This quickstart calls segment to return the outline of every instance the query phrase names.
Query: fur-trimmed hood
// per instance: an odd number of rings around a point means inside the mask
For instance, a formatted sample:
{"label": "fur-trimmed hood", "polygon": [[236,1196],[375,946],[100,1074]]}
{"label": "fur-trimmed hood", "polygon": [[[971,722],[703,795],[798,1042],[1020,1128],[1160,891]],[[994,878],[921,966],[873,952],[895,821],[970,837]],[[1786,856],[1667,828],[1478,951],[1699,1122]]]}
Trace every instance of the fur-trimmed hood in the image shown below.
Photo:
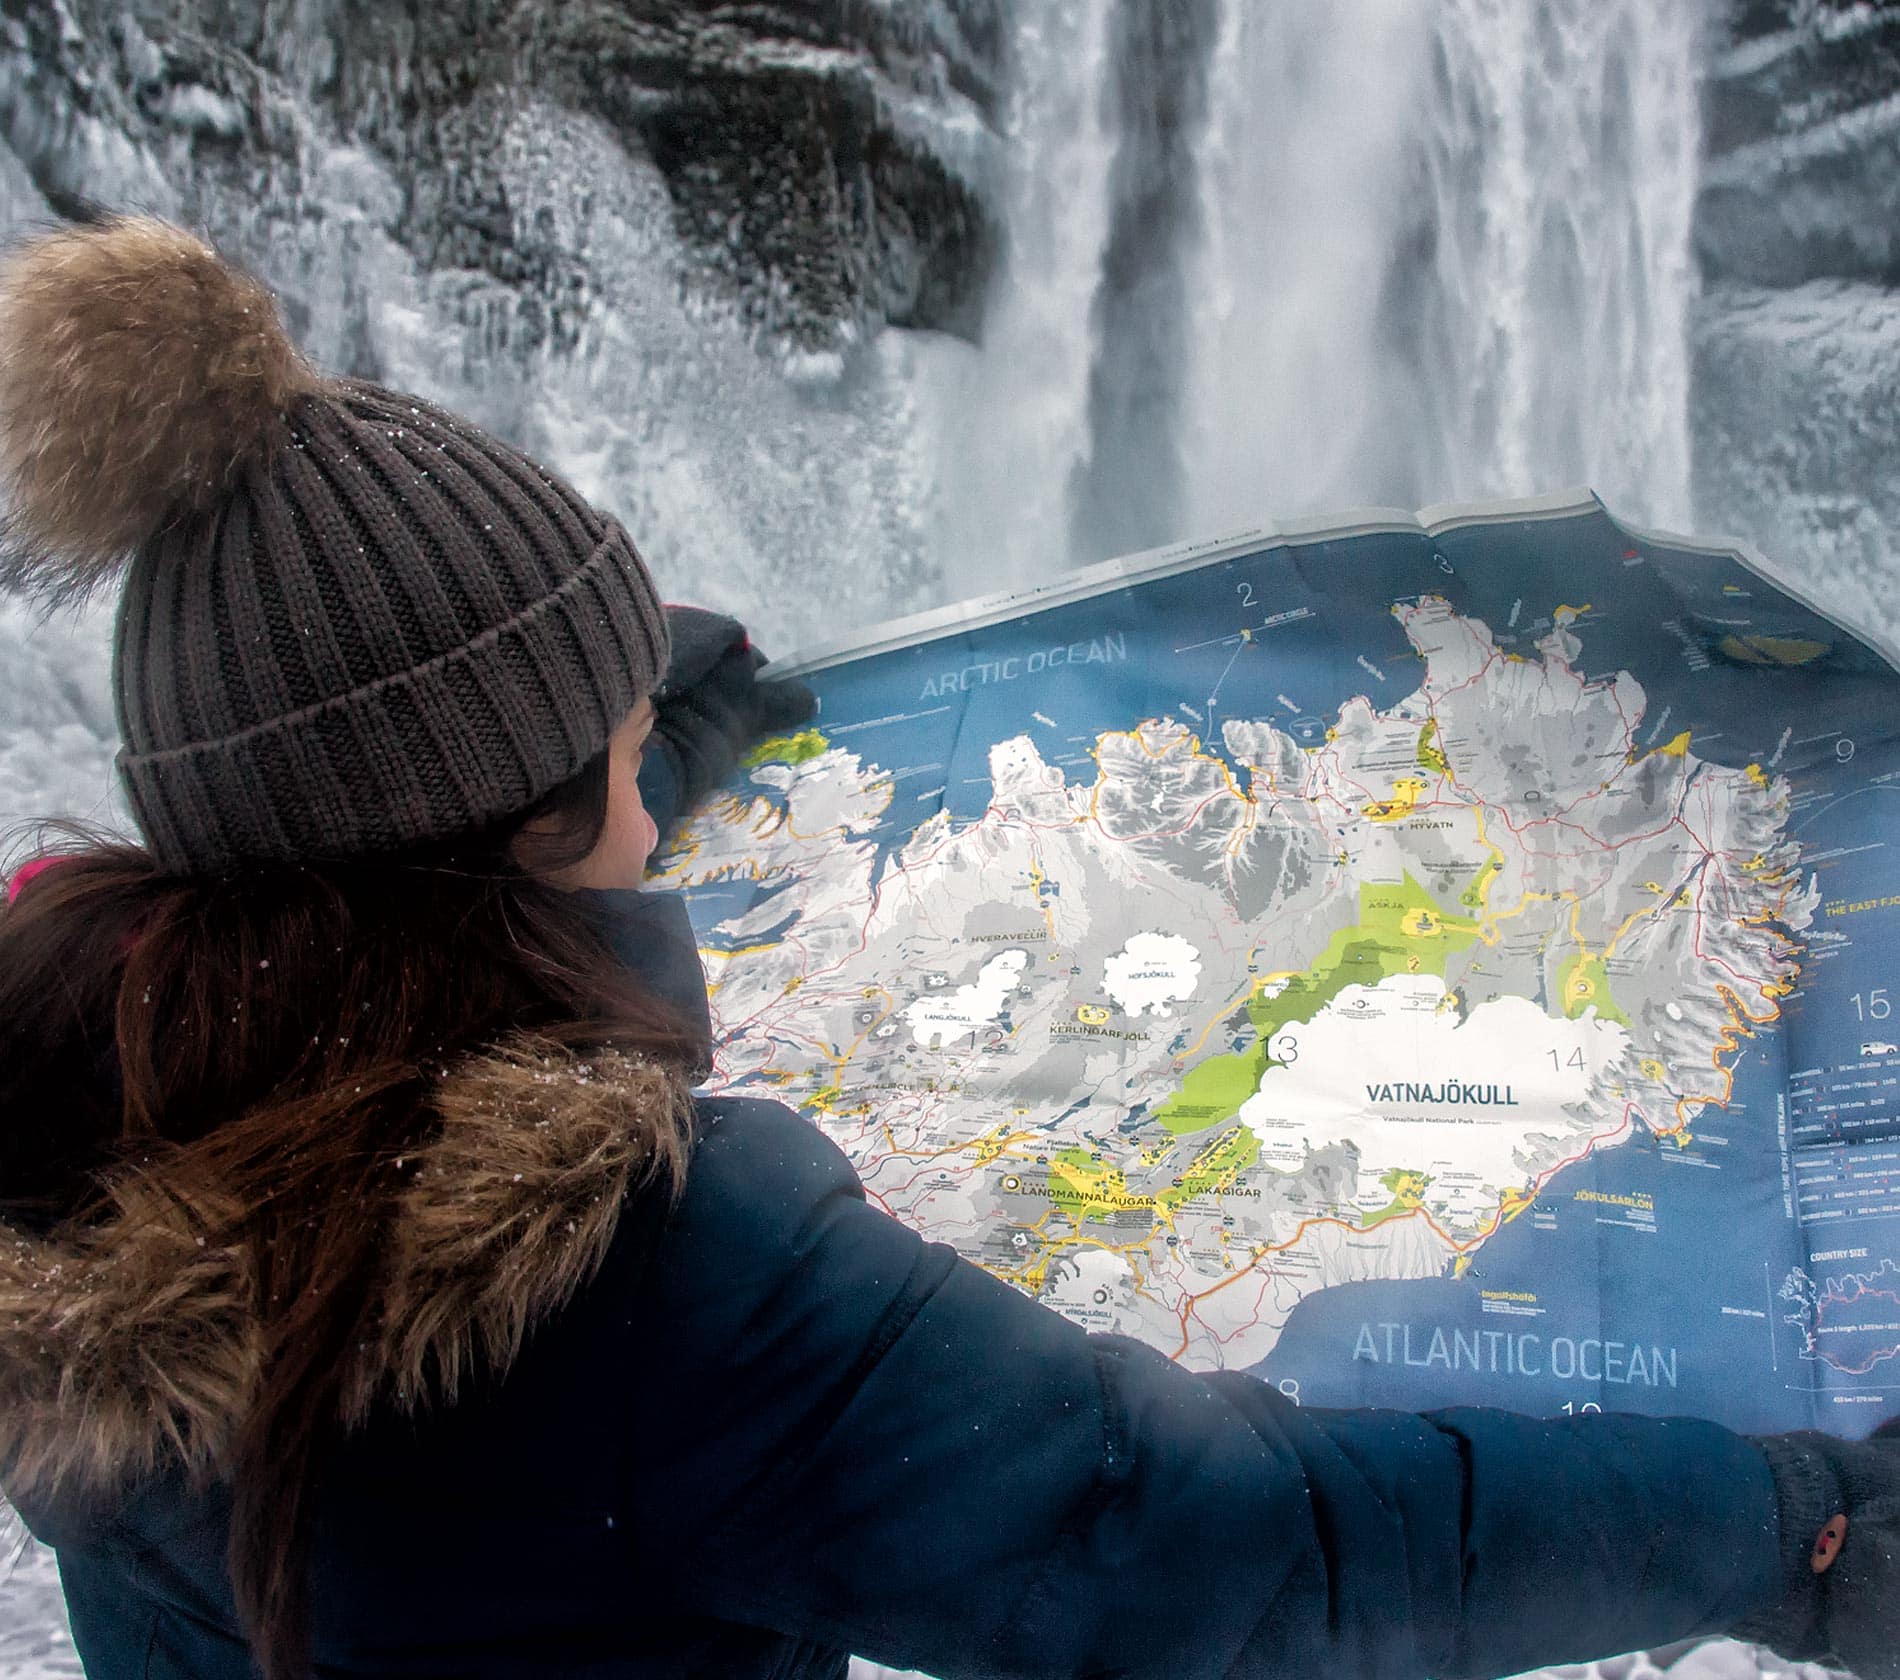
{"label": "fur-trimmed hood", "polygon": [[[528,1040],[465,1063],[435,1093],[440,1126],[401,1193],[379,1289],[379,1332],[343,1380],[342,1422],[357,1423],[380,1398],[409,1408],[430,1397],[449,1398],[477,1363],[505,1370],[534,1324],[563,1304],[603,1261],[630,1189],[681,1180],[692,1098],[677,1071],[612,1050],[583,1057]],[[110,1499],[163,1465],[178,1465],[197,1478],[217,1474],[257,1386],[260,1352],[255,1270],[245,1250],[206,1237],[229,1226],[230,1198],[216,1185],[158,1173],[126,1175],[113,1186],[109,1216],[76,1234],[42,1240],[0,1224],[0,1484],[23,1506]]]}

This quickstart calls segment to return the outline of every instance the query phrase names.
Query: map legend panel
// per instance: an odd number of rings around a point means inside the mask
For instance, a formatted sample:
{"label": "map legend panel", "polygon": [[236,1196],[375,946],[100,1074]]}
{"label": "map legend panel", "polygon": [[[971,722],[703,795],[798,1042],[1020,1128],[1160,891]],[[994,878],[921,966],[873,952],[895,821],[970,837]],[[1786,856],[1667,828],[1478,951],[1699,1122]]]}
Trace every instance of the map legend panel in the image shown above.
{"label": "map legend panel", "polygon": [[1797,1149],[1794,1158],[1798,1205],[1803,1225],[1812,1233],[1818,1226],[1835,1222],[1877,1219],[1900,1219],[1900,1141]]}
{"label": "map legend panel", "polygon": [[1869,1042],[1865,1056],[1835,1068],[1805,1068],[1790,1074],[1787,1089],[1791,1139],[1796,1146],[1877,1141],[1900,1131],[1900,1052],[1890,1042]]}

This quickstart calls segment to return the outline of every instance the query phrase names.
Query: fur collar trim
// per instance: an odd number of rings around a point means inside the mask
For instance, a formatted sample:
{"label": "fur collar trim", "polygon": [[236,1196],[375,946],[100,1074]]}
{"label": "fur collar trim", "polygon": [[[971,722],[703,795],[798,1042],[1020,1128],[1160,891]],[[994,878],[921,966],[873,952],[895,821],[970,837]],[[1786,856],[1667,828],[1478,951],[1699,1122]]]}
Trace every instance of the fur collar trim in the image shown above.
{"label": "fur collar trim", "polygon": [[[690,1132],[691,1098],[680,1076],[659,1064],[610,1051],[579,1058],[556,1046],[528,1039],[467,1063],[439,1087],[440,1132],[418,1154],[418,1168],[401,1193],[381,1288],[379,1333],[344,1379],[342,1420],[355,1425],[380,1398],[410,1409],[430,1398],[449,1400],[477,1364],[505,1371],[534,1324],[561,1306],[604,1260],[626,1194],[656,1180],[678,1191]],[[232,1206],[216,1185],[163,1174],[128,1174],[112,1186],[109,1217],[78,1232],[39,1240],[0,1224],[0,1481],[23,1506],[111,1499],[163,1465],[179,1465],[198,1480],[217,1476],[258,1380],[260,1343],[254,1270],[243,1247],[218,1245],[204,1234],[228,1228]]]}

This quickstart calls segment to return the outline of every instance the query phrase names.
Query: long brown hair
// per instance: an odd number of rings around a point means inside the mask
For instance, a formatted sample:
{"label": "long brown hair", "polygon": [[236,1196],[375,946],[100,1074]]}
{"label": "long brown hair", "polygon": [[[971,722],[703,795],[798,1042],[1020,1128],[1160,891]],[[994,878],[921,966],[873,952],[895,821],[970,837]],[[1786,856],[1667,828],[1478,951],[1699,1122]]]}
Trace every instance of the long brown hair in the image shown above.
{"label": "long brown hair", "polygon": [[38,873],[0,915],[0,1217],[43,1234],[98,1216],[105,1177],[189,1157],[232,1191],[240,1241],[254,1257],[263,1354],[259,1386],[232,1448],[229,1570],[239,1613],[265,1680],[292,1680],[309,1671],[311,1492],[336,1428],[344,1360],[373,1310],[377,1263],[405,1169],[433,1128],[429,1091],[451,1064],[520,1033],[574,1048],[609,1044],[683,1067],[703,1053],[690,1028],[640,989],[571,896],[542,883],[539,875],[586,854],[602,830],[608,780],[604,756],[503,831],[424,855],[349,863],[263,865],[216,877],[166,875],[142,848],[67,830],[59,863]]}

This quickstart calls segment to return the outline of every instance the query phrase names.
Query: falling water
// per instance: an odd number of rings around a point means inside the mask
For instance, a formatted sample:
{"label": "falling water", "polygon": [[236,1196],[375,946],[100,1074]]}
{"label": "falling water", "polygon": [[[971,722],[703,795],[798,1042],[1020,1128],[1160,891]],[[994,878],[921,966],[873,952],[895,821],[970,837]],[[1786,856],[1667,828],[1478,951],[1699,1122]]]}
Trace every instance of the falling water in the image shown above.
{"label": "falling water", "polygon": [[[1167,30],[1142,30],[1146,4],[1126,5],[1114,29],[1050,55],[1081,0],[1024,5],[1024,123],[1006,151],[1021,179],[1051,182],[1047,195],[1018,190],[1007,203],[1011,236],[1026,262],[1005,276],[980,362],[976,435],[1004,469],[948,528],[953,552],[1024,556],[1013,572],[1259,520],[1369,504],[1409,506],[1589,483],[1631,519],[1688,523],[1688,311],[1694,288],[1689,232],[1696,180],[1699,1],[1661,8],[1645,0],[1225,0],[1172,9]],[[1063,482],[1078,493],[1060,543],[1050,535]]]}
{"label": "falling water", "polygon": [[1201,198],[1192,189],[1195,153],[1207,118],[1209,50],[1219,19],[1219,0],[1125,0],[1117,15],[1111,76],[1103,94],[1118,139],[1108,180],[1109,226],[1090,316],[1093,346],[1088,388],[1089,451],[1071,475],[1072,547],[1076,558],[1087,559],[1153,545],[1174,536],[1186,511],[1182,373],[1196,330],[1196,305],[1185,260],[1202,235]]}
{"label": "falling water", "polygon": [[1190,504],[1197,526],[1370,503],[1407,506],[1589,483],[1629,517],[1683,525],[1689,516],[1688,311],[1693,292],[1690,238],[1698,153],[1697,69],[1699,6],[1610,0],[1287,0],[1269,9],[1229,0],[1200,187],[1210,207],[1203,251],[1206,307],[1197,332]]}
{"label": "falling water", "polygon": [[1410,234],[1405,162],[1415,152],[1425,94],[1431,12],[1413,0],[1291,0],[1267,9],[1227,0],[1213,83],[1213,114],[1196,184],[1211,207],[1199,263],[1200,310],[1191,373],[1192,505],[1198,522],[1216,527],[1366,502],[1416,503],[1394,467],[1414,455],[1437,422],[1411,368],[1389,340],[1384,300]]}
{"label": "falling water", "polygon": [[1472,398],[1448,406],[1442,491],[1426,483],[1429,494],[1461,496],[1588,482],[1633,516],[1681,526],[1689,520],[1688,316],[1695,286],[1690,235],[1698,168],[1698,6],[1631,0],[1552,0],[1527,11],[1503,0],[1448,0],[1433,40],[1433,104],[1441,116],[1428,129],[1422,195],[1437,234],[1423,287],[1420,360],[1428,388]]}
{"label": "falling water", "polygon": [[938,463],[936,508],[940,549],[963,590],[982,590],[1041,577],[1065,564],[1069,554],[1069,478],[1088,457],[1092,344],[1087,325],[1108,235],[1109,113],[1101,84],[1109,63],[1110,16],[1116,0],[1033,0],[1020,8],[1011,54],[1014,80],[1004,122],[998,193],[1006,230],[1003,270],[991,290],[980,355],[957,357],[942,384],[933,451]]}

